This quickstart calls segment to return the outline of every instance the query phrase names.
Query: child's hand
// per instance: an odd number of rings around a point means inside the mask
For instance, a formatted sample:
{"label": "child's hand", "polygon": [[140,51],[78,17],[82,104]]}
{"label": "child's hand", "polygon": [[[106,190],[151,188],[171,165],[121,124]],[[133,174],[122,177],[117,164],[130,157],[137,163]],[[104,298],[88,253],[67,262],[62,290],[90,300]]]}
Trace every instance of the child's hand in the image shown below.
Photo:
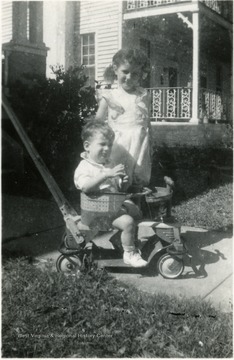
{"label": "child's hand", "polygon": [[126,177],[126,175],[125,168],[123,164],[120,164],[111,169],[106,170],[105,173],[106,177],[109,178],[115,177],[117,176],[121,176]]}
{"label": "child's hand", "polygon": [[127,183],[129,181],[129,177],[130,176],[126,175],[125,176],[124,175],[122,179],[123,183]]}
{"label": "child's hand", "polygon": [[119,177],[118,186],[119,191],[123,192],[121,191],[125,192],[127,188],[126,188],[128,184],[129,178],[126,174],[125,176],[123,176]]}

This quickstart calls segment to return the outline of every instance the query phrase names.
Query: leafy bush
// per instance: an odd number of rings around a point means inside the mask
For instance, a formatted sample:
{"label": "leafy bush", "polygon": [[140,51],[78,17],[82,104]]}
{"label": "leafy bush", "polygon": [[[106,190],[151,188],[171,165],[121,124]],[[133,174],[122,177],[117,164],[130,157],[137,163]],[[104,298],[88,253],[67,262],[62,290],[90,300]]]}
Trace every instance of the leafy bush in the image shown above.
{"label": "leafy bush", "polygon": [[[155,150],[153,161],[153,167],[151,183],[159,186],[163,186],[163,177],[166,175],[171,177],[175,183],[173,200],[175,205],[181,201],[185,201],[202,193],[207,190],[224,184],[231,181],[233,156],[231,148],[219,148],[177,147],[171,148],[166,146],[157,148]],[[227,167],[229,173],[222,174],[222,168]]]}
{"label": "leafy bush", "polygon": [[131,287],[123,286],[114,279],[110,278],[103,270],[92,269],[89,273],[67,277],[63,274],[54,272],[48,267],[45,272],[21,259],[9,260],[5,263],[3,274],[2,293],[2,353],[4,358],[29,358],[33,357],[54,358],[72,357],[76,358],[87,357],[120,357],[127,358],[131,357],[186,358],[226,358],[232,356],[232,315],[219,312],[206,302],[196,298],[191,300],[172,297],[160,294],[154,296],[142,293]]}
{"label": "leafy bush", "polygon": [[11,89],[11,103],[28,135],[53,175],[63,180],[67,181],[72,179],[72,170],[76,166],[82,146],[80,135],[82,126],[86,118],[95,113],[96,107],[95,90],[89,86],[86,86],[87,78],[82,67],[69,68],[66,72],[61,66],[57,67],[52,67],[55,79],[36,78],[38,79],[25,79],[25,83],[17,81]]}

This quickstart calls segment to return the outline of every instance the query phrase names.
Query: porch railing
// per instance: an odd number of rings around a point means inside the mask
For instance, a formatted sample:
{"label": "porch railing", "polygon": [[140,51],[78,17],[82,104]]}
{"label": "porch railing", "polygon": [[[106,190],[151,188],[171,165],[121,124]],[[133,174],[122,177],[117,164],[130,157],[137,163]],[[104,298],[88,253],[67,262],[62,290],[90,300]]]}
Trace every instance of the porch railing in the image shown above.
{"label": "porch railing", "polygon": [[156,121],[160,120],[172,120],[176,121],[178,119],[188,121],[192,116],[192,89],[187,87],[162,87],[158,88],[152,88],[148,89],[151,99],[151,118]]}
{"label": "porch railing", "polygon": [[[154,88],[148,88],[147,90],[150,96],[150,116],[153,121],[166,121],[175,122],[179,121],[188,122],[192,117],[192,87],[156,87]],[[199,98],[199,119],[203,122],[208,119],[212,122],[221,121],[230,121],[231,119],[232,100],[230,96],[226,96],[221,92],[203,88],[201,88]],[[103,83],[96,86],[96,92],[97,100],[100,101],[102,89],[112,89],[112,85]]]}
{"label": "porch railing", "polygon": [[[151,119],[154,121],[189,121],[192,116],[192,87],[158,87],[156,88],[149,88],[148,90],[150,94],[151,102]],[[199,116],[200,120],[205,121],[205,119],[213,121],[226,121],[230,120],[231,100],[227,95],[225,98],[221,92],[202,88],[200,89],[199,104]]]}
{"label": "porch railing", "polygon": [[127,3],[127,10],[135,10],[148,7],[153,7],[158,6],[165,5],[173,3],[184,2],[189,2],[192,0],[128,0]]}
{"label": "porch railing", "polygon": [[200,88],[199,110],[200,118],[202,119],[206,118],[210,120],[214,120],[216,121],[220,120],[225,121],[229,119],[230,119],[230,114],[231,106],[230,102],[231,100],[229,96],[224,96],[220,91],[216,91],[202,88],[201,90]]}

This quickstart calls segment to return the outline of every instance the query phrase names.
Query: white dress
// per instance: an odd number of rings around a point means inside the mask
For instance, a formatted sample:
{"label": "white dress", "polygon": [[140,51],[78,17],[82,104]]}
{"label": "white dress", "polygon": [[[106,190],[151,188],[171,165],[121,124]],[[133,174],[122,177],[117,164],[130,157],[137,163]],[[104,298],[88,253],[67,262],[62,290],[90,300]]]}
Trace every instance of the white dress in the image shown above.
{"label": "white dress", "polygon": [[102,93],[103,98],[107,101],[108,107],[108,124],[111,126],[115,133],[115,140],[113,146],[111,157],[115,164],[124,164],[126,172],[129,177],[129,185],[148,185],[151,175],[151,163],[149,137],[149,127],[148,98],[147,91],[144,89],[139,87],[134,93],[129,94],[121,88],[110,90],[104,90]]}

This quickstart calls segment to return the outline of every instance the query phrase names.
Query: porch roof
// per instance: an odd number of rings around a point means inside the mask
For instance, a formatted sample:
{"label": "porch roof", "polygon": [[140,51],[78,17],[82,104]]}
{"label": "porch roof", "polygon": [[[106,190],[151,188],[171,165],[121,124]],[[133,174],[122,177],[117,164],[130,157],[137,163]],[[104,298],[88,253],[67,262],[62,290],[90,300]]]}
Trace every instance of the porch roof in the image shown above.
{"label": "porch roof", "polygon": [[129,20],[138,18],[156,16],[160,15],[173,14],[179,12],[194,12],[199,11],[199,7],[197,2],[186,1],[184,2],[177,2],[158,7],[146,7],[138,8],[136,11],[132,10],[127,12],[123,15],[124,20]]}
{"label": "porch roof", "polygon": [[185,12],[192,13],[201,11],[205,15],[210,19],[216,23],[222,26],[230,31],[233,31],[233,24],[222,16],[222,15],[214,11],[203,3],[201,0],[194,1],[190,0],[176,0],[167,4],[161,4],[160,6],[156,5],[152,6],[138,7],[134,9],[127,9],[123,15],[123,20],[128,20],[140,18],[145,17],[150,17]]}

